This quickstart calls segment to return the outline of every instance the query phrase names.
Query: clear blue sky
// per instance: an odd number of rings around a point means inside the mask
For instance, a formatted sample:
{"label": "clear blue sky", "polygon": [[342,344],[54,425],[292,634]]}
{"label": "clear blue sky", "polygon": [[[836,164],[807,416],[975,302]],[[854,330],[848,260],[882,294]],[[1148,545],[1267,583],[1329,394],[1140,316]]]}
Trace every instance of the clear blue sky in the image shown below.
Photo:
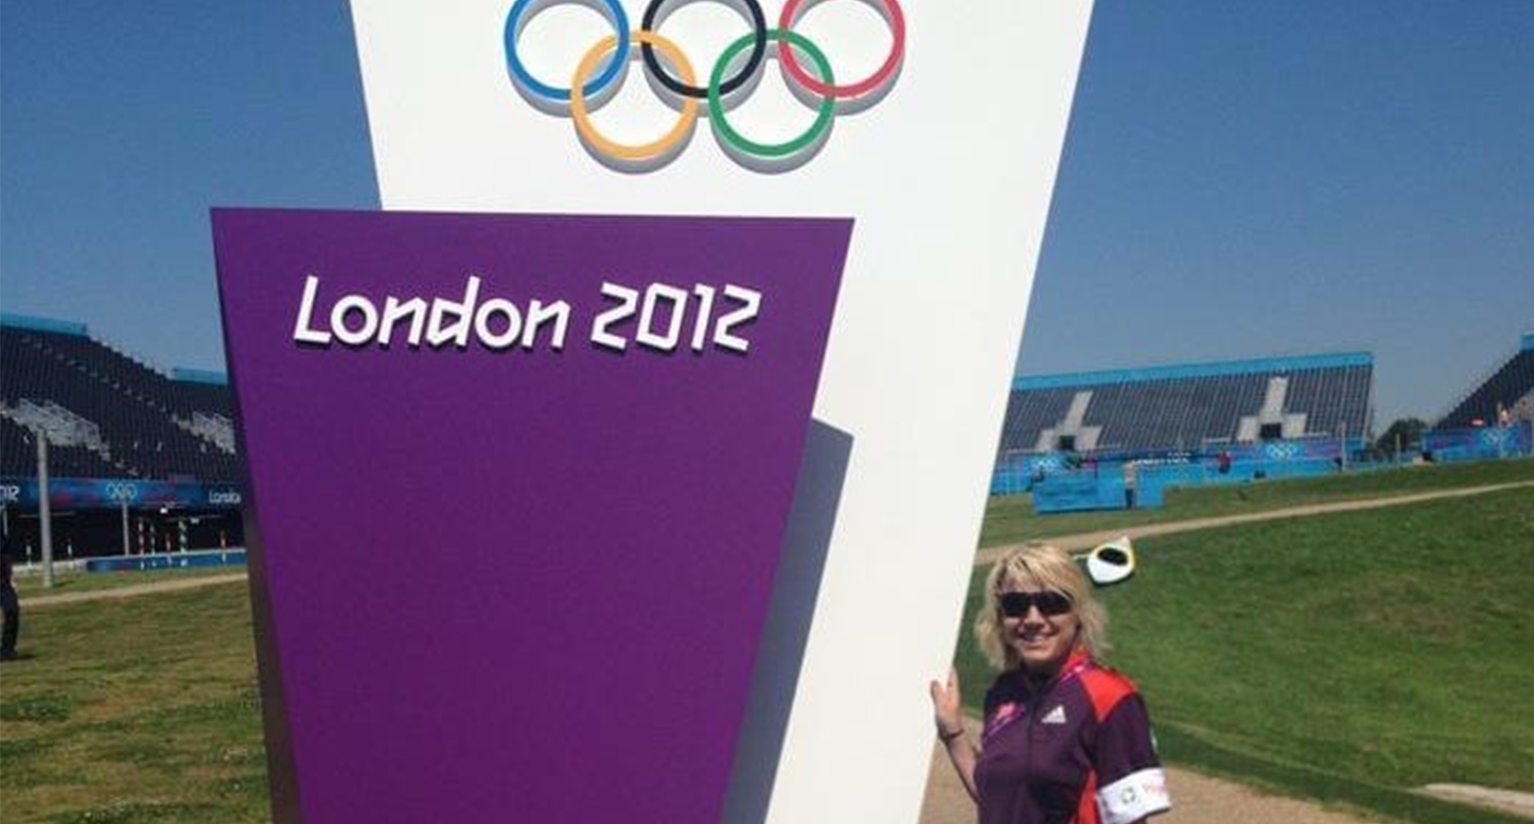
{"label": "clear blue sky", "polygon": [[[1534,3],[1518,0],[1474,2],[1138,2],[1099,0],[1019,365],[1024,374],[1354,349],[1374,351],[1380,426],[1400,414],[1434,415],[1534,330]],[[0,36],[0,301],[5,311],[71,319],[164,365],[223,368],[207,211],[212,204],[378,208],[348,9],[329,1],[116,3],[5,0]]]}
{"label": "clear blue sky", "polygon": [[301,206],[378,209],[378,199],[349,13],[346,4],[311,0],[106,2],[5,0],[0,27],[0,304],[5,311],[85,322],[94,334],[165,365],[224,370],[208,209],[212,206]]}

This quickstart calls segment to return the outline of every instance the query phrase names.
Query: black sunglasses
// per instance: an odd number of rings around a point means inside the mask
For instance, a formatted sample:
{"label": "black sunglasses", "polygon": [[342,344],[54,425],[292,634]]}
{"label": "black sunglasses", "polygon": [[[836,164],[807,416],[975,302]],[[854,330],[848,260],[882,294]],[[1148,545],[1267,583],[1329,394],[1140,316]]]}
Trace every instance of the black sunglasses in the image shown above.
{"label": "black sunglasses", "polygon": [[1000,605],[1003,615],[1010,618],[1020,618],[1026,616],[1031,606],[1036,606],[1041,614],[1047,616],[1056,616],[1071,612],[1072,602],[1068,596],[1060,592],[1047,590],[1039,592],[1009,592],[1000,595]]}

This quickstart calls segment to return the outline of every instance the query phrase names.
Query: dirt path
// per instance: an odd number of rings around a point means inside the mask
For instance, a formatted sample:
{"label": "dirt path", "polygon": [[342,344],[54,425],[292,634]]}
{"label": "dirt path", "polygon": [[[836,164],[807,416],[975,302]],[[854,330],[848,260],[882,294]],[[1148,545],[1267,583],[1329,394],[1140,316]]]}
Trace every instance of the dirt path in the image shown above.
{"label": "dirt path", "polygon": [[1534,820],[1534,793],[1495,789],[1474,785],[1446,783],[1436,783],[1417,788],[1416,792],[1454,802],[1474,804],[1495,811],[1528,819]]}
{"label": "dirt path", "polygon": [[191,589],[206,586],[247,580],[246,572],[216,575],[183,580],[160,581],[85,592],[30,596],[21,600],[21,605],[26,608],[32,608],[60,604],[107,599],[132,597],[144,594]]}
{"label": "dirt path", "polygon": [[[1126,534],[1135,539],[1152,536],[1286,518],[1301,517],[1412,504],[1435,500],[1478,495],[1518,488],[1534,488],[1534,481],[1518,482],[1434,491],[1386,497],[1369,498],[1335,503],[1306,505],[1246,514],[1220,516],[1069,535],[1047,539],[1049,543],[1066,550],[1088,549]],[[977,565],[991,564],[1014,546],[1000,546],[978,550],[975,560]]]}
{"label": "dirt path", "polygon": [[[1172,812],[1152,818],[1154,824],[1301,824],[1366,824],[1366,820],[1324,809],[1315,803],[1261,794],[1240,784],[1208,777],[1179,768],[1168,768],[1168,783],[1174,806]],[[935,744],[926,795],[918,824],[974,824],[976,817],[974,805],[959,781],[944,750]],[[978,722],[966,718],[970,741],[976,740],[979,728]]]}

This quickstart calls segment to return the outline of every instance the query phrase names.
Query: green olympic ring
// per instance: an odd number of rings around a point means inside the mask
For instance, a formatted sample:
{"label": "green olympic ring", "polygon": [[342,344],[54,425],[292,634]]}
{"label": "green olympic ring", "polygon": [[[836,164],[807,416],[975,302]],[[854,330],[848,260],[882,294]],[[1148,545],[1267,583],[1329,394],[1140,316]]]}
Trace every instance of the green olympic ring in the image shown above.
{"label": "green olympic ring", "polygon": [[[774,158],[790,156],[813,144],[830,126],[834,118],[836,101],[830,95],[824,96],[817,118],[807,131],[786,142],[774,144],[758,143],[743,136],[727,122],[721,91],[724,76],[735,57],[755,42],[756,36],[753,32],[742,37],[726,48],[713,68],[708,88],[709,119],[720,138],[736,149],[759,157]],[[825,55],[808,39],[794,31],[782,29],[770,29],[767,33],[768,40],[779,41],[779,48],[798,47],[808,54],[814,63],[821,82],[829,86],[835,83],[831,67]]]}

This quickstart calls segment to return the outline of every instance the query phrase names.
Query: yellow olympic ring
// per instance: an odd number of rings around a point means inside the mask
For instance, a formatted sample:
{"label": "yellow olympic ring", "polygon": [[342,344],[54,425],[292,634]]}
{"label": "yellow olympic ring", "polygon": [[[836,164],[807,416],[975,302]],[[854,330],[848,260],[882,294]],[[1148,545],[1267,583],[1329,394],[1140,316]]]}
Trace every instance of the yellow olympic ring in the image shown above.
{"label": "yellow olympic ring", "polygon": [[[599,133],[590,121],[583,86],[586,78],[591,74],[603,56],[617,48],[617,35],[608,35],[591,48],[581,60],[576,70],[570,93],[570,113],[579,135],[599,151],[616,158],[627,160],[646,160],[663,154],[688,136],[696,121],[698,112],[697,99],[686,97],[678,121],[667,134],[655,141],[639,145],[618,144]],[[652,31],[639,30],[632,32],[632,42],[651,45],[671,59],[687,85],[697,85],[693,68],[684,54],[672,41]]]}

